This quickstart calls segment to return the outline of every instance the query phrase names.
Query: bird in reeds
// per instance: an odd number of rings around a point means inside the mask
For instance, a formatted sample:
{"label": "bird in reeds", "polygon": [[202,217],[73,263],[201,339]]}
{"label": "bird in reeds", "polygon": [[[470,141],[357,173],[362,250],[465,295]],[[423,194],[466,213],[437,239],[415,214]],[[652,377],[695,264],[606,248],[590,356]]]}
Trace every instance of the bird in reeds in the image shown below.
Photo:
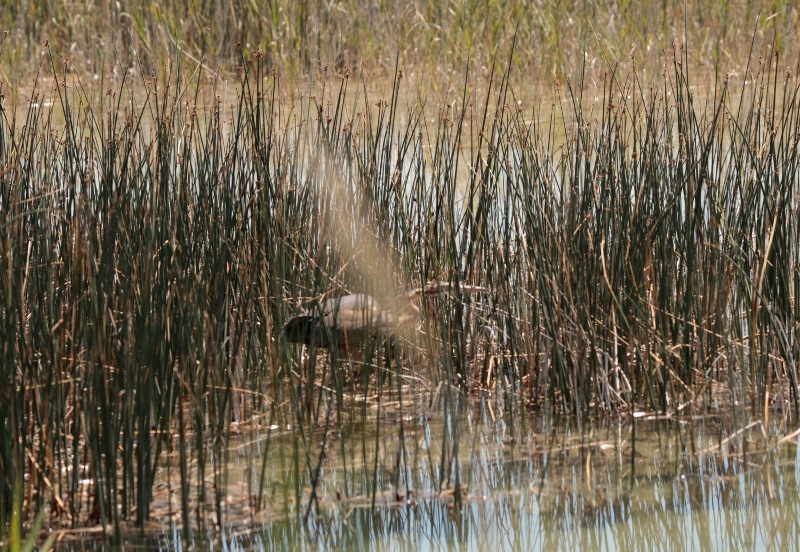
{"label": "bird in reeds", "polygon": [[450,291],[457,291],[465,293],[476,293],[486,290],[481,286],[460,285],[456,288],[447,282],[438,281],[428,283],[423,287],[412,289],[405,294],[394,312],[384,310],[374,297],[364,294],[353,294],[329,299],[309,309],[289,318],[284,327],[286,338],[290,342],[321,346],[346,351],[357,347],[368,341],[392,336],[395,332],[419,319],[420,309],[415,303],[421,296],[433,296]]}

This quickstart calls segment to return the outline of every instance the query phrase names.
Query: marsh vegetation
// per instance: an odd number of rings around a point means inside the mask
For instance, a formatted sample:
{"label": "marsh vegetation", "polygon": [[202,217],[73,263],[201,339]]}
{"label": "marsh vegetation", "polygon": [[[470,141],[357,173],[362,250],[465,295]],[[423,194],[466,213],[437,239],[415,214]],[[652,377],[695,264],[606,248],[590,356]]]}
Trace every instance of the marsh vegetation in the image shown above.
{"label": "marsh vegetation", "polygon": [[[507,56],[490,57],[479,73],[463,59],[459,86],[447,85],[434,105],[407,76],[426,67],[426,55],[407,67],[396,52],[382,90],[347,63],[320,65],[307,85],[287,87],[276,60],[252,47],[211,41],[238,61],[229,79],[173,49],[170,64],[98,77],[99,87],[49,47],[29,88],[0,81],[0,528],[46,513],[46,526],[72,534],[92,531],[116,539],[168,519],[188,538],[202,528],[222,530],[258,523],[279,543],[312,525],[335,534],[351,519],[370,536],[399,510],[460,524],[492,486],[511,493],[548,487],[536,478],[578,465],[592,482],[591,457],[607,449],[590,435],[615,423],[619,438],[603,438],[618,454],[605,476],[615,495],[599,507],[595,497],[569,503],[604,520],[629,510],[628,488],[610,483],[636,463],[637,419],[666,420],[678,443],[669,447],[670,476],[709,474],[700,460],[723,463],[721,452],[737,454],[731,473],[751,462],[766,465],[756,478],[784,478],[782,451],[800,410],[796,364],[800,354],[799,83],[772,41],[747,39],[738,79],[712,63],[710,76],[695,81],[696,53],[674,42],[654,56],[661,72],[646,79],[634,63],[591,68],[585,58],[570,61],[573,77],[533,98],[521,83],[534,56],[524,24],[508,34]],[[419,323],[389,339],[370,342],[358,355],[290,343],[282,329],[291,316],[344,293],[369,293],[384,304],[429,281],[447,281],[455,292],[423,298]],[[776,37],[793,20],[772,18]],[[0,56],[16,55],[17,42],[6,42]],[[715,427],[696,438],[697,419]],[[759,497],[775,500],[770,482]],[[457,293],[466,284],[479,293]]]}

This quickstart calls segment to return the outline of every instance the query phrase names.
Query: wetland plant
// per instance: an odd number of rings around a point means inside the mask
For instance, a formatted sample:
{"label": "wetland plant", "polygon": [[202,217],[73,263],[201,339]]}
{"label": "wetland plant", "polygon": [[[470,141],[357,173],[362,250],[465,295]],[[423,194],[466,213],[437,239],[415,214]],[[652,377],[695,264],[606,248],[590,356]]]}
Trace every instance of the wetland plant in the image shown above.
{"label": "wetland plant", "polygon": [[[376,98],[345,75],[324,75],[315,94],[288,93],[257,54],[243,63],[235,94],[212,77],[186,76],[179,68],[137,83],[127,79],[94,90],[50,67],[58,86],[47,90],[37,81],[29,101],[6,97],[0,110],[0,528],[21,508],[25,520],[44,507],[50,525],[79,527],[98,523],[118,537],[130,519],[141,527],[154,516],[173,515],[187,528],[225,519],[231,440],[248,431],[264,437],[262,451],[236,461],[251,467],[244,494],[251,510],[309,515],[325,488],[325,460],[335,449],[346,468],[344,495],[379,496],[379,467],[389,462],[397,488],[411,471],[403,427],[408,413],[458,420],[467,394],[484,394],[501,404],[511,424],[535,412],[598,416],[644,409],[664,412],[705,411],[720,397],[760,415],[797,413],[798,307],[798,86],[773,55],[754,63],[737,93],[728,81],[694,88],[677,51],[659,84],[647,89],[634,73],[623,79],[612,67],[597,91],[580,81],[553,92],[552,105],[522,110],[505,73],[497,69],[484,96],[472,97],[468,88],[438,112],[402,94],[399,70],[388,98]],[[484,288],[478,295],[424,297],[419,324],[394,345],[378,341],[360,360],[291,344],[281,328],[313,298],[365,292],[379,298],[434,280]],[[448,425],[439,458],[431,458],[436,487],[461,492],[458,421]],[[270,446],[290,434],[283,480],[274,480]],[[387,461],[380,453],[386,424],[399,433],[402,453]]]}

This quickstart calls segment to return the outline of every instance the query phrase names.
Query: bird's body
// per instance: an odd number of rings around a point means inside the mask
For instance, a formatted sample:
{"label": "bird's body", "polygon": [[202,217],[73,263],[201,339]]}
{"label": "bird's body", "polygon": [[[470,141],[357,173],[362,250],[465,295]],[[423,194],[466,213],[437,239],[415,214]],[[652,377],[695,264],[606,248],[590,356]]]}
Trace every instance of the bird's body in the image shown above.
{"label": "bird's body", "polygon": [[[319,305],[289,318],[284,327],[286,338],[290,342],[346,349],[358,346],[368,340],[391,336],[398,328],[418,319],[420,311],[413,301],[424,295],[435,295],[451,289],[449,282],[432,282],[423,287],[407,292],[396,315],[382,309],[377,300],[367,294],[352,294],[326,300]],[[472,293],[484,291],[483,287],[463,285],[458,288],[461,292]]]}
{"label": "bird's body", "polygon": [[389,313],[382,310],[380,305],[373,297],[363,294],[353,294],[326,300],[316,309],[312,309],[291,317],[285,324],[284,329],[288,341],[309,345],[313,344],[326,347],[335,346],[346,346],[359,344],[370,338],[390,334],[395,324],[395,317]]}

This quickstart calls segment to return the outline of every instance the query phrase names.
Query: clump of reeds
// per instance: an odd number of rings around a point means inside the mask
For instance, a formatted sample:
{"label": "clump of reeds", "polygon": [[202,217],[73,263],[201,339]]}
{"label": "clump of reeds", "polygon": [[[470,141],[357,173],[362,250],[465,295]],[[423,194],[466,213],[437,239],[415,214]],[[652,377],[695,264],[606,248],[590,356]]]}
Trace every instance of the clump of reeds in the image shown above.
{"label": "clump of reeds", "polygon": [[[388,401],[402,430],[403,412],[419,402],[457,420],[464,392],[494,390],[511,416],[530,408],[569,413],[702,408],[716,383],[725,386],[734,402],[765,414],[774,400],[796,411],[798,341],[797,88],[792,77],[782,78],[778,56],[761,61],[747,74],[754,84],[733,97],[726,81],[709,91],[705,110],[697,101],[678,52],[658,88],[646,89],[633,74],[626,81],[610,71],[599,103],[587,102],[582,81],[566,88],[567,107],[532,114],[519,108],[507,77],[493,77],[485,98],[471,98],[468,89],[429,126],[423,106],[403,106],[398,72],[389,98],[377,101],[344,75],[328,78],[314,96],[288,96],[257,54],[244,61],[234,105],[224,104],[217,84],[184,77],[180,69],[143,82],[128,82],[97,95],[51,65],[58,87],[34,92],[34,102],[6,101],[0,108],[0,341],[1,345],[0,516],[11,517],[15,480],[24,481],[24,506],[30,513],[47,504],[51,524],[80,525],[101,522],[119,536],[124,520],[147,521],[162,467],[177,481],[176,506],[185,529],[206,516],[223,519],[227,446],[233,430],[257,415],[295,434],[286,489],[299,513],[310,511],[324,478],[324,461],[334,447],[346,458],[362,457],[349,488],[376,495],[379,446],[367,455],[366,440],[380,441]],[[419,331],[367,350],[363,363],[330,351],[304,351],[287,343],[281,326],[304,302],[333,290],[384,293],[440,279],[483,286],[490,291],[474,299],[447,294],[426,303]],[[458,466],[459,425],[448,428],[438,483],[460,489]],[[253,507],[264,508],[267,452],[251,459]]]}

